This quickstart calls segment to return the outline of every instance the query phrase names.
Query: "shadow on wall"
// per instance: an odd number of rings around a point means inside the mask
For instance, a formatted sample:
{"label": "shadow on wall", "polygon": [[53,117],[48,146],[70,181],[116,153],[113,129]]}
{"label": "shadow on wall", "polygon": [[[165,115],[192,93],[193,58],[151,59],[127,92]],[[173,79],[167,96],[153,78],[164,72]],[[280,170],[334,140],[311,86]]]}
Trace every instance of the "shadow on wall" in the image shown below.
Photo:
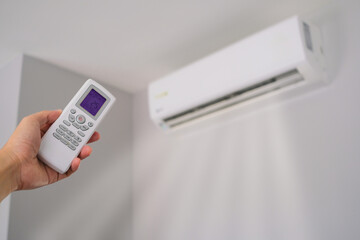
{"label": "shadow on wall", "polygon": [[[132,95],[106,85],[118,100],[115,105],[101,124],[98,129],[102,137],[100,141],[93,145],[93,154],[82,163],[78,172],[67,179],[58,183],[31,191],[17,192],[13,195],[11,209],[9,239],[55,239],[131,239],[132,219],[131,183],[132,161],[132,123],[131,119],[132,105]],[[87,78],[30,57],[25,56],[23,64],[20,96],[19,113],[20,119],[29,114],[46,109],[57,109],[64,108]]]}

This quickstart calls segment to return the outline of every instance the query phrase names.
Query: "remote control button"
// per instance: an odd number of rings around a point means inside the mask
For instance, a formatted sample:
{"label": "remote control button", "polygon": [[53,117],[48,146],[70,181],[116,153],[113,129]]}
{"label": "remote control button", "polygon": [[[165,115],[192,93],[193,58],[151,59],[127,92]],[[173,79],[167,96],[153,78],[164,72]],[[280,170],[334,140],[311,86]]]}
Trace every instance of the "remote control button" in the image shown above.
{"label": "remote control button", "polygon": [[74,137],[75,135],[72,131],[68,130],[67,133],[68,135],[69,133],[70,137]]}
{"label": "remote control button", "polygon": [[75,116],[70,114],[69,114],[68,118],[70,122],[74,122],[75,120]]}
{"label": "remote control button", "polygon": [[75,115],[76,111],[75,109],[71,109],[70,111],[73,115],[74,113]]}
{"label": "remote control button", "polygon": [[93,126],[93,123],[92,122],[88,122],[88,126],[91,127]]}
{"label": "remote control button", "polygon": [[55,138],[60,139],[61,136],[57,133],[55,132],[54,131],[53,135]]}
{"label": "remote control button", "polygon": [[80,131],[76,132],[82,137],[84,137],[86,135],[82,132]]}
{"label": "remote control button", "polygon": [[80,129],[83,131],[85,131],[89,129],[89,127],[85,125],[81,125],[83,126],[80,126]]}
{"label": "remote control button", "polygon": [[65,120],[63,120],[63,123],[68,126],[72,125],[71,124],[69,121]]}
{"label": "remote control button", "polygon": [[76,116],[76,121],[80,124],[81,124],[85,123],[86,119],[85,116],[84,116],[80,114]]}
{"label": "remote control button", "polygon": [[73,125],[73,126],[78,129],[80,128],[80,125],[75,122],[71,124]]}
{"label": "remote control button", "polygon": [[71,137],[70,136],[65,134],[64,137],[66,140],[70,141],[71,139]]}
{"label": "remote control button", "polygon": [[74,151],[76,148],[76,147],[70,144],[67,146],[72,150]]}
{"label": "remote control button", "polygon": [[72,139],[71,143],[76,146],[80,145],[79,144],[77,141],[73,140]]}
{"label": "remote control button", "polygon": [[58,134],[62,136],[63,134],[64,136],[64,131],[58,128],[57,127],[56,131]]}
{"label": "remote control button", "polygon": [[79,142],[81,142],[83,140],[77,136],[75,136],[74,139]]}
{"label": "remote control button", "polygon": [[68,145],[70,143],[63,138],[60,138],[60,140],[64,145]]}
{"label": "remote control button", "polygon": [[60,124],[60,126],[59,126],[61,130],[66,131],[68,130],[67,127],[63,126],[65,125]]}

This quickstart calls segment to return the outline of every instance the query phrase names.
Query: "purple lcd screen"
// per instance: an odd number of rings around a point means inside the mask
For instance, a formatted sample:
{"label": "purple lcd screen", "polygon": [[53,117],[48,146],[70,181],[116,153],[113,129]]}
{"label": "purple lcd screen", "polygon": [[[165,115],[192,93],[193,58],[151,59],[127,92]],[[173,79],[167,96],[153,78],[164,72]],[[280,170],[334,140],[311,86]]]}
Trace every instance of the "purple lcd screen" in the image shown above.
{"label": "purple lcd screen", "polygon": [[88,94],[83,100],[80,104],[81,108],[82,107],[95,117],[96,115],[107,99],[103,97],[103,96],[93,89],[91,89],[91,90]]}

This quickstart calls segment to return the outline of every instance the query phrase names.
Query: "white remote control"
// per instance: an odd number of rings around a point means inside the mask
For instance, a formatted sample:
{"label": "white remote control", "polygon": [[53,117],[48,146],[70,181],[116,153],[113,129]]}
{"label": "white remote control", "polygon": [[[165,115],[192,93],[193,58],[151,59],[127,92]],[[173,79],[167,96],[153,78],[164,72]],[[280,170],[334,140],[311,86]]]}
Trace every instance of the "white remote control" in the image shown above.
{"label": "white remote control", "polygon": [[108,112],[116,100],[114,96],[102,86],[93,80],[88,79],[65,108],[60,116],[52,125],[45,134],[42,139],[38,156],[40,160],[61,174],[66,172],[69,168],[73,159],[77,157],[82,148],[88,141],[101,121]]}

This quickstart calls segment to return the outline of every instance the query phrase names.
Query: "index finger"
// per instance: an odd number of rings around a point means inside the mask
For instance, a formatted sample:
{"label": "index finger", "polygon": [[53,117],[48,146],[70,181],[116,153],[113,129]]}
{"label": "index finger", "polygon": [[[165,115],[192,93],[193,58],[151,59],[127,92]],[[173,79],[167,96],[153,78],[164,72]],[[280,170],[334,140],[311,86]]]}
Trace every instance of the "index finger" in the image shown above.
{"label": "index finger", "polygon": [[91,143],[99,140],[100,139],[100,135],[99,132],[95,131],[88,141],[88,143]]}

